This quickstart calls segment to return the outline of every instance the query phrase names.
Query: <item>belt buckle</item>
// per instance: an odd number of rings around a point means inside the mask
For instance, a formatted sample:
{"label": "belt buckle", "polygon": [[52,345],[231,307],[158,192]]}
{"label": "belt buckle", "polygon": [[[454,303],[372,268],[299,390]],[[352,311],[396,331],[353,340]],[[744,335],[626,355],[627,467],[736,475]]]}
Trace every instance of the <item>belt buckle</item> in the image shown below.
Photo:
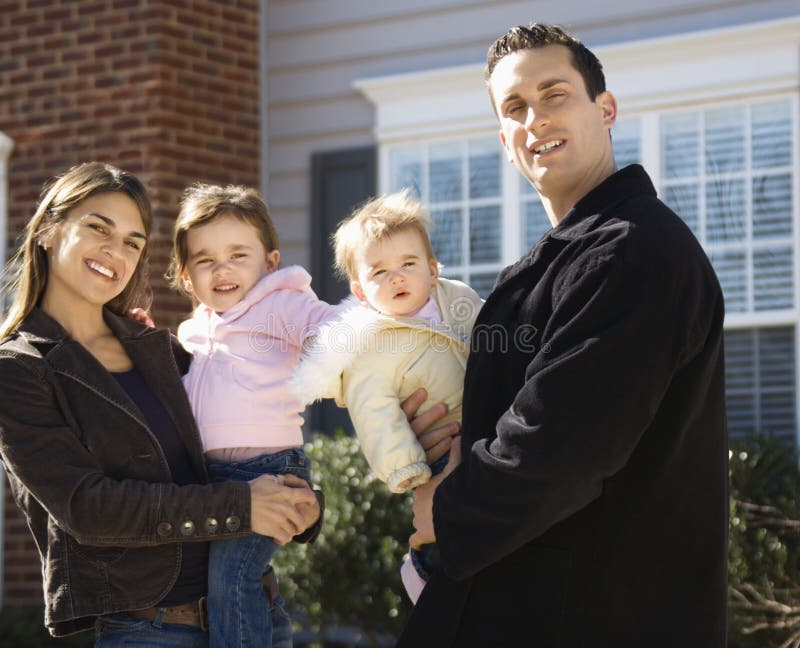
{"label": "belt buckle", "polygon": [[208,621],[207,604],[207,600],[205,596],[203,596],[198,599],[197,604],[199,616],[200,629],[204,632],[208,632]]}

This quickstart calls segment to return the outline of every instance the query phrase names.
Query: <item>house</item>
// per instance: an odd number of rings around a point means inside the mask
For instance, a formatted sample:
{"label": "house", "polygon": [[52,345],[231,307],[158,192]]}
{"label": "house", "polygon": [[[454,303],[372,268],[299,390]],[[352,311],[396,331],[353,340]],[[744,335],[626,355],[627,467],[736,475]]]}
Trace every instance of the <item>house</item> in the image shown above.
{"label": "house", "polygon": [[[0,250],[10,251],[44,179],[73,162],[97,156],[139,173],[153,191],[158,222],[153,259],[157,277],[165,267],[170,223],[180,189],[193,180],[253,184],[264,192],[281,236],[283,261],[310,267],[318,294],[333,301],[345,292],[330,271],[329,233],[350,208],[370,195],[409,186],[429,206],[435,221],[434,243],[447,276],[464,279],[486,294],[500,268],[516,259],[549,227],[537,196],[505,161],[481,74],[487,46],[511,25],[536,21],[566,24],[600,56],[621,114],[612,136],[620,165],[639,160],[649,170],[662,198],[688,222],[709,254],[725,290],[728,409],[732,436],[766,430],[795,440],[798,434],[800,181],[800,7],[795,0],[613,0],[592,10],[579,1],[380,0],[369,3],[353,0],[180,1],[115,0],[107,3],[13,2],[0,19],[0,188]],[[37,564],[19,516],[6,495],[3,588],[5,605],[38,600]],[[155,313],[160,322],[173,326],[188,307],[157,278]],[[312,427],[320,429],[343,423],[338,411],[320,408],[312,414]]]}

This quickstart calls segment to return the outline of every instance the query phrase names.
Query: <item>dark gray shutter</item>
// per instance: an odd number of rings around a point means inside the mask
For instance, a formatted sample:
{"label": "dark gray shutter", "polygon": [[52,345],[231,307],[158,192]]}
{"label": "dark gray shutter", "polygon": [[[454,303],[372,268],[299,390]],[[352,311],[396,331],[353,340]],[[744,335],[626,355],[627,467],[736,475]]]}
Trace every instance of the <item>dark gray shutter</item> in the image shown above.
{"label": "dark gray shutter", "polygon": [[[349,294],[349,286],[347,282],[337,278],[333,271],[333,253],[329,238],[339,224],[354,208],[376,193],[376,149],[372,147],[360,148],[321,153],[312,155],[311,252],[312,286],[320,298],[335,304]],[[329,433],[340,427],[352,433],[352,425],[346,411],[329,400],[311,407],[309,419],[311,430]]]}

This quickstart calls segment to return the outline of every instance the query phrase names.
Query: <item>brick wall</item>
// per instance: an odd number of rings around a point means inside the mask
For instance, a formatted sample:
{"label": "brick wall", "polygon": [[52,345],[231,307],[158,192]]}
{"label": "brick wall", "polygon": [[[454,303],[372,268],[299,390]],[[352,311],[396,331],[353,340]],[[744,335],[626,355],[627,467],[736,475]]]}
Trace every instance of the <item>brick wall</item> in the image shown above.
{"label": "brick wall", "polygon": [[[188,302],[170,291],[162,277],[168,262],[171,232],[180,193],[190,182],[238,183],[259,187],[258,0],[80,0],[0,0],[0,130],[15,141],[9,164],[9,243],[11,247],[33,209],[45,180],[81,161],[104,160],[137,174],[149,188],[154,208],[154,232],[150,247],[155,319],[160,325],[173,326],[188,312]],[[6,510],[4,602],[9,605],[41,602],[40,568],[29,537],[10,498]]]}

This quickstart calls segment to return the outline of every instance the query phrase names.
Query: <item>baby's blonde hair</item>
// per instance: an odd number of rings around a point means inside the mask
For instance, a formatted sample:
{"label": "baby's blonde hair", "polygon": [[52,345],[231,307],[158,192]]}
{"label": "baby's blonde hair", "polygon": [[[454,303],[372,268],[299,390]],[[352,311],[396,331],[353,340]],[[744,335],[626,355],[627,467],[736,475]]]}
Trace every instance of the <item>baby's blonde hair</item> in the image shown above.
{"label": "baby's blonde hair", "polygon": [[374,198],[359,207],[348,217],[340,223],[332,238],[335,255],[335,270],[343,279],[352,279],[356,277],[355,256],[357,251],[366,245],[383,240],[403,230],[413,230],[420,234],[429,260],[437,261],[428,233],[431,223],[431,218],[420,202],[412,198],[408,189]]}

